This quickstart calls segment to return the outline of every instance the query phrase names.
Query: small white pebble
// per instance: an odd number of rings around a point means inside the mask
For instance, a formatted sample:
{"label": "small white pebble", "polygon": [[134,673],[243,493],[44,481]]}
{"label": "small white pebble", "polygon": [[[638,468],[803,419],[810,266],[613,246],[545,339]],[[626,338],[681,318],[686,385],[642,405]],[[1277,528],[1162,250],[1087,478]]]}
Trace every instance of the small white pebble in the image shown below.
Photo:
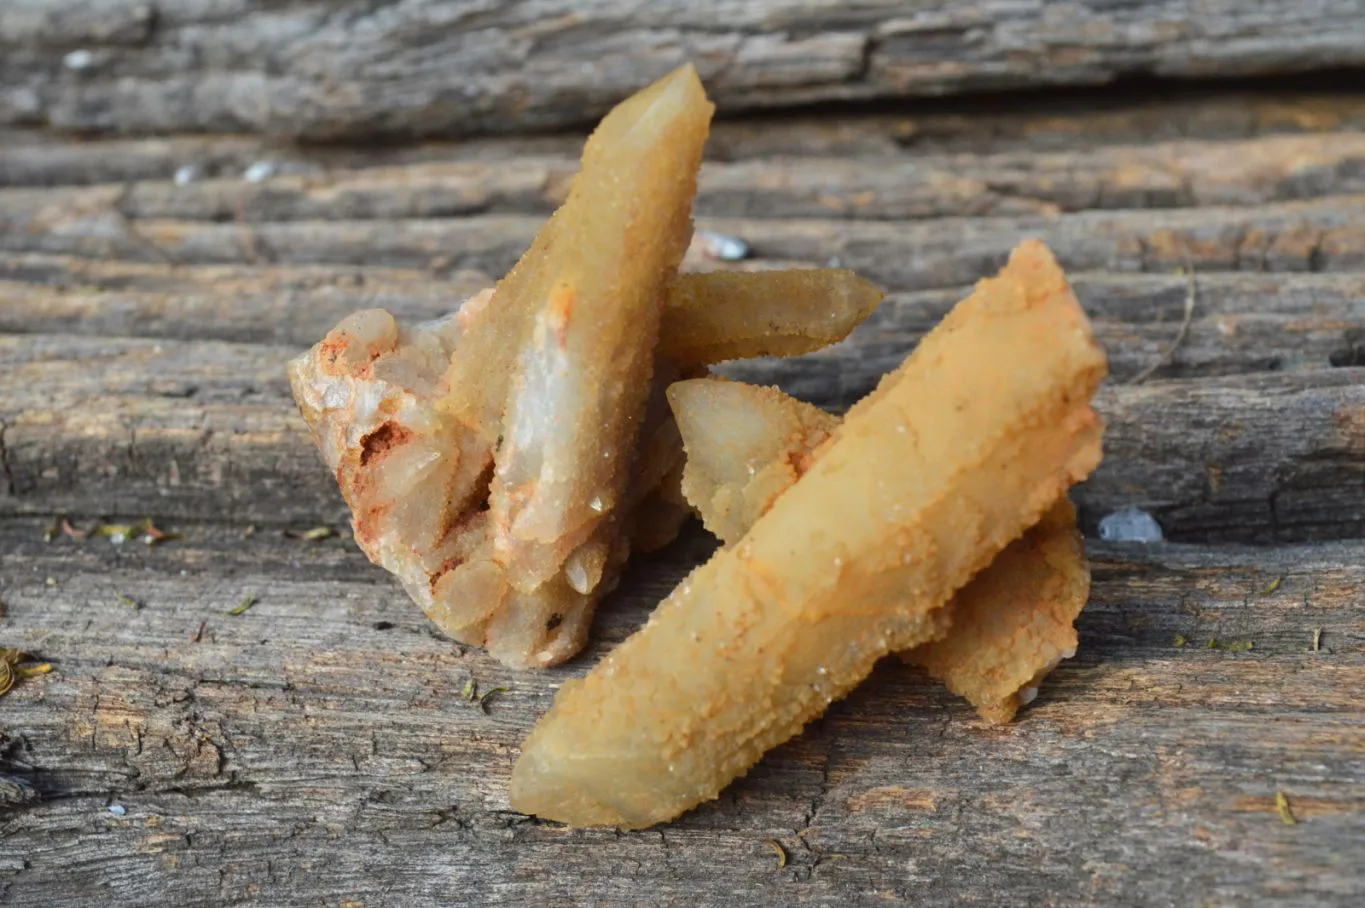
{"label": "small white pebble", "polygon": [[843,268],[843,263],[840,257],[836,256],[831,256],[826,263],[826,267],[833,268]]}
{"label": "small white pebble", "polygon": [[279,168],[275,162],[267,160],[253,162],[244,172],[243,179],[248,182],[255,183],[262,182],[276,175]]}
{"label": "small white pebble", "polygon": [[1018,699],[1021,705],[1026,705],[1034,701],[1038,693],[1038,687],[1026,687],[1018,693]]}
{"label": "small white pebble", "polygon": [[126,808],[119,804],[108,805],[107,812],[116,817],[122,817],[126,815]]}
{"label": "small white pebble", "polygon": [[698,231],[696,235],[696,241],[699,250],[704,257],[724,261],[738,261],[747,258],[750,253],[750,246],[739,238],[710,231]]}
{"label": "small white pebble", "polygon": [[49,576],[45,580],[45,584],[50,587],[54,587],[58,585],[58,581],[54,578]]}
{"label": "small white pebble", "polygon": [[92,66],[95,60],[93,53],[90,50],[81,49],[68,52],[63,58],[63,66],[68,69],[74,71],[82,71]]}
{"label": "small white pebble", "polygon": [[175,172],[173,178],[173,182],[177,185],[187,185],[202,179],[202,170],[197,164],[187,164],[178,168]]}
{"label": "small white pebble", "polygon": [[1099,524],[1099,535],[1102,540],[1120,542],[1148,543],[1161,542],[1164,537],[1160,524],[1148,513],[1138,508],[1128,507],[1112,513],[1104,517]]}

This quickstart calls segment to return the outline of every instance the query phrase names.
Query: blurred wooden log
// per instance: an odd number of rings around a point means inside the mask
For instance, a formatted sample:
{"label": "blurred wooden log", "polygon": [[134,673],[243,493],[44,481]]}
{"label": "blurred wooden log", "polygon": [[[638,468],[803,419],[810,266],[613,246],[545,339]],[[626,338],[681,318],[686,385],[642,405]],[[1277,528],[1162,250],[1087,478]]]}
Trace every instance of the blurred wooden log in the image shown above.
{"label": "blurred wooden log", "polygon": [[[907,150],[852,159],[809,155],[708,163],[703,169],[696,206],[701,216],[751,218],[825,218],[845,220],[882,220],[1039,215],[1090,210],[1183,208],[1222,205],[1247,206],[1365,192],[1365,131],[1275,135],[1246,140],[1186,140],[1059,151],[1031,149],[997,152],[933,154]],[[549,214],[563,202],[579,163],[574,153],[517,155],[500,160],[433,160],[396,165],[382,160],[341,162],[378,166],[327,168],[339,163],[323,154],[312,158],[296,154],[278,163],[265,152],[261,159],[281,172],[264,182],[244,182],[239,171],[182,184],[153,180],[89,187],[36,186],[0,189],[0,217],[11,219],[30,213],[90,212],[111,208],[127,219],[262,223],[317,220],[417,219],[488,214]],[[807,136],[792,130],[798,143]]]}
{"label": "blurred wooden log", "polygon": [[939,95],[978,90],[1060,85],[1103,85],[1125,76],[1200,77],[1282,73],[1365,64],[1365,19],[1355,3],[1338,0],[1266,0],[1251,7],[1232,1],[1157,0],[1138,4],[1087,0],[1058,4],[933,0],[910,7],[884,0],[853,5],[770,0],[752,3],[652,3],[630,0],[597,3],[469,4],[438,1],[231,0],[210,4],[189,0],[10,0],[0,19],[0,122],[49,125],[71,131],[157,132],[246,131],[319,139],[429,136],[535,130],[590,122],[621,98],[680,63],[694,60],[724,112],[824,102]]}

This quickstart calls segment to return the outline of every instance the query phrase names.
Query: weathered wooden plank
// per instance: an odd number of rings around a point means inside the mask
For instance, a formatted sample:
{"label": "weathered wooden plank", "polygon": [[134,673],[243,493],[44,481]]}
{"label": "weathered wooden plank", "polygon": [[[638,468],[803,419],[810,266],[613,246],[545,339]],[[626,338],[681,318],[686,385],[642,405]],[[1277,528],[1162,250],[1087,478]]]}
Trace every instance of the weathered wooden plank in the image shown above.
{"label": "weathered wooden plank", "polygon": [[14,333],[64,333],[97,336],[126,336],[311,346],[344,316],[361,308],[384,307],[407,323],[446,315],[453,306],[496,281],[492,275],[469,271],[433,275],[431,271],[360,266],[268,265],[181,266],[59,256],[0,254],[0,331]]}
{"label": "weathered wooden plank", "polygon": [[[890,113],[843,113],[840,117],[780,116],[714,122],[707,146],[707,159],[732,163],[811,157],[853,159],[1066,152],[1187,140],[1217,142],[1365,129],[1365,98],[1268,86],[1253,91],[1205,90],[1186,85],[1177,94],[1167,90],[1123,93],[1108,87],[1094,97],[1036,97],[1027,105],[995,99],[956,99],[950,107]],[[55,137],[37,130],[0,130],[0,186],[57,186],[171,179],[184,166],[195,179],[240,179],[251,165],[271,161],[281,173],[461,162],[493,164],[529,157],[577,158],[583,139],[571,133],[380,145],[292,145],[250,135],[172,135],[139,139]]]}
{"label": "weathered wooden plank", "polygon": [[[240,344],[22,335],[0,338],[6,368],[0,374],[0,423],[8,490],[0,499],[0,513],[155,514],[171,517],[259,522],[340,520],[345,514],[330,475],[320,467],[288,394],[282,365],[294,349]],[[1109,421],[1106,464],[1077,494],[1088,527],[1109,511],[1132,503],[1154,510],[1173,539],[1274,541],[1365,536],[1365,369],[1343,368],[1295,373],[1275,372],[1140,385],[1111,385],[1100,394],[1099,407]],[[821,405],[838,407],[867,391],[877,376],[866,371],[856,348],[844,360],[850,374],[831,374],[825,360],[816,381],[803,382],[795,364],[731,370],[757,382],[780,378]]]}
{"label": "weathered wooden plank", "polygon": [[1365,370],[1346,369],[1300,378],[1287,374],[1110,388],[1098,403],[1111,429],[1105,433],[1105,461],[1079,495],[1085,527],[1093,529],[1104,513],[1132,504],[1151,510],[1173,536],[1212,541],[1235,539],[1265,542],[1365,536],[1365,390]]}
{"label": "weathered wooden plank", "polygon": [[0,22],[0,123],[44,123],[74,131],[110,130],[128,133],[247,130],[313,138],[434,135],[534,130],[586,122],[638,87],[684,61],[694,60],[722,110],[1062,84],[1102,85],[1129,74],[1194,77],[1298,71],[1365,64],[1365,25],[1351,0],[1265,0],[1252,11],[1233,1],[1161,0],[1138,4],[1083,0],[1065,5],[934,0],[907,7],[883,0],[854,5],[798,2],[654,4],[631,0],[466,6],[433,0],[333,3],[316,0],[201,2],[194,0],[114,0],[94,5],[77,0],[18,0]]}
{"label": "weathered wooden plank", "polygon": [[[929,221],[843,221],[827,219],[702,218],[699,226],[746,239],[757,258],[825,263],[835,260],[894,291],[965,285],[998,269],[1019,240],[1035,235],[1050,244],[1067,270],[1168,271],[1189,262],[1198,270],[1299,271],[1359,270],[1365,263],[1365,228],[1358,218],[1365,196],[1340,196],[1317,200],[1250,207],[1219,207],[1149,211],[1091,211],[1045,216],[940,219]],[[105,205],[88,210],[48,209],[8,213],[0,223],[0,251],[66,254],[180,264],[237,263],[332,263],[504,273],[517,259],[544,221],[536,215],[487,215],[457,218],[221,224],[175,220],[133,221]]]}
{"label": "weathered wooden plank", "polygon": [[[406,323],[436,318],[494,280],[478,272],[462,272],[445,279],[423,271],[339,266],[178,266],[34,255],[0,256],[0,332],[119,336],[310,346],[350,312],[369,307],[386,308]],[[1184,342],[1156,377],[1190,377],[1365,363],[1365,275],[1358,273],[1286,273],[1214,273],[1197,275],[1195,314]],[[891,294],[870,321],[847,343],[812,357],[745,367],[748,375],[781,383],[802,394],[845,405],[903,359],[906,352],[968,291],[967,287]],[[1109,354],[1112,374],[1121,382],[1162,359],[1181,322],[1189,280],[1181,275],[1077,273],[1071,279]]]}
{"label": "weathered wooden plank", "polygon": [[[1156,364],[1156,378],[1192,378],[1259,372],[1365,364],[1365,277],[1356,272],[1337,274],[1218,273],[1194,276],[1195,310],[1184,339],[1167,359],[1180,327],[1190,288],[1190,278],[1182,275],[1081,273],[1071,275],[1073,286],[1108,354],[1112,378],[1122,384]],[[846,408],[876,385],[970,288],[891,293],[873,316],[844,343],[799,359],[725,365],[727,373],[758,383],[778,383],[792,393],[836,409]]]}
{"label": "weathered wooden plank", "polygon": [[[1365,132],[1326,133],[1221,141],[1187,141],[1060,151],[1025,150],[991,154],[893,154],[845,158],[806,156],[708,164],[703,167],[695,208],[701,216],[772,218],[905,219],[964,216],[1011,216],[1097,209],[1192,207],[1202,205],[1246,205],[1365,192]],[[314,164],[294,162],[294,170],[261,182],[242,181],[240,174],[179,185],[166,181],[56,188],[41,185],[0,190],[0,217],[59,217],[62,211],[91,213],[107,207],[132,220],[244,221],[249,222],[430,218],[492,213],[550,213],[563,202],[578,164],[575,149],[559,155],[508,156],[500,160],[386,164],[360,169],[324,171]]]}
{"label": "weathered wooden plank", "polygon": [[[39,540],[39,522],[0,521],[0,565],[9,612],[2,642],[42,652],[58,670],[18,686],[6,697],[2,771],[29,783],[38,797],[0,813],[0,895],[11,905],[205,905],[244,900],[280,905],[593,904],[736,904],[864,905],[904,899],[920,904],[1183,904],[1352,905],[1365,895],[1365,762],[1365,625],[1355,605],[1365,563],[1360,544],[1270,549],[1096,546],[1093,602],[1080,619],[1081,647],[1012,727],[984,727],[966,705],[908,669],[890,662],[798,739],[775,751],[722,797],[662,829],[634,833],[570,832],[511,813],[504,790],[517,744],[564,679],[578,675],[641,622],[652,604],[707,548],[697,537],[630,572],[624,590],[602,611],[588,656],[546,674],[513,673],[439,638],[391,582],[340,541],[311,544],[209,524],[183,527],[188,538],[159,548]],[[509,687],[484,713],[459,697],[468,677]],[[1300,824],[1287,828],[1274,813],[1275,791],[1286,791]],[[249,591],[261,600],[238,618],[224,614]],[[1207,648],[1207,640],[1255,644],[1250,653]],[[790,863],[778,870],[767,837],[784,845]]]}

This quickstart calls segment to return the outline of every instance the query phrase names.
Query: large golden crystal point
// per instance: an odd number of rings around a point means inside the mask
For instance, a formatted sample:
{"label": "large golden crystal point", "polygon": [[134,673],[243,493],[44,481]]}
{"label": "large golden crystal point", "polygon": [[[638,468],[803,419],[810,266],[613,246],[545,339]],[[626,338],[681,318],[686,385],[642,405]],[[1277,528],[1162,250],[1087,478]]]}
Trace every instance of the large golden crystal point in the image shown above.
{"label": "large golden crystal point", "polygon": [[1044,246],[1033,242],[1019,248],[999,277],[983,281],[870,396],[853,408],[797,483],[780,495],[735,545],[722,549],[681,583],[640,630],[613,651],[582,680],[566,683],[523,747],[511,784],[511,804],[520,811],[576,825],[642,827],[671,819],[719,791],[865,677],[881,656],[941,638],[948,629],[947,601],[1100,461],[1101,420],[1088,403],[1106,370],[1104,357],[1062,273]]}

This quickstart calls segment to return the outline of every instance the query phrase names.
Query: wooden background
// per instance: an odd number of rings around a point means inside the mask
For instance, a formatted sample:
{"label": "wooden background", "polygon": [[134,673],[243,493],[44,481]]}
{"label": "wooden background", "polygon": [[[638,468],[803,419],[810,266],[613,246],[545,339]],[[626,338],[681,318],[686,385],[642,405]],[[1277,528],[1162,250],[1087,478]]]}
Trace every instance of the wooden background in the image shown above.
{"label": "wooden background", "polygon": [[[56,667],[0,698],[0,904],[43,906],[130,905],[1303,905],[1365,905],[1365,68],[1365,4],[1351,0],[1016,3],[639,3],[313,2],[309,0],[10,0],[0,12],[0,646],[37,651]],[[289,399],[282,364],[352,309],[381,305],[408,319],[434,316],[507,269],[566,191],[586,123],[627,92],[690,57],[721,104],[697,205],[701,225],[748,241],[754,266],[840,262],[891,291],[881,310],[848,344],[807,358],[731,368],[837,409],[857,398],[1022,237],[1042,236],[1061,257],[1111,356],[1114,376],[1100,397],[1111,426],[1102,471],[1076,493],[1086,527],[1129,503],[1152,510],[1172,541],[1158,546],[1089,542],[1096,580],[1078,651],[1013,725],[995,729],[923,677],[893,663],[711,804],[648,832],[570,831],[511,812],[505,786],[520,741],[565,678],[586,672],[712,545],[699,530],[636,566],[602,610],[585,657],[547,674],[514,673],[442,637],[346,537],[310,543],[285,532],[344,525],[345,510]],[[45,535],[59,514],[81,526],[149,517],[183,538],[157,546]],[[1186,262],[1197,274],[1197,306],[1187,340],[1149,382],[1129,383],[1175,340],[1187,292]],[[1329,76],[1203,83],[1189,79],[1330,69]],[[484,712],[459,697],[468,678],[497,693]],[[1028,89],[1020,95],[919,98],[987,88]],[[1286,793],[1298,825],[1276,816],[1275,792]],[[1046,89],[1144,76],[1110,89]],[[249,183],[243,171],[264,162],[274,175]]]}

